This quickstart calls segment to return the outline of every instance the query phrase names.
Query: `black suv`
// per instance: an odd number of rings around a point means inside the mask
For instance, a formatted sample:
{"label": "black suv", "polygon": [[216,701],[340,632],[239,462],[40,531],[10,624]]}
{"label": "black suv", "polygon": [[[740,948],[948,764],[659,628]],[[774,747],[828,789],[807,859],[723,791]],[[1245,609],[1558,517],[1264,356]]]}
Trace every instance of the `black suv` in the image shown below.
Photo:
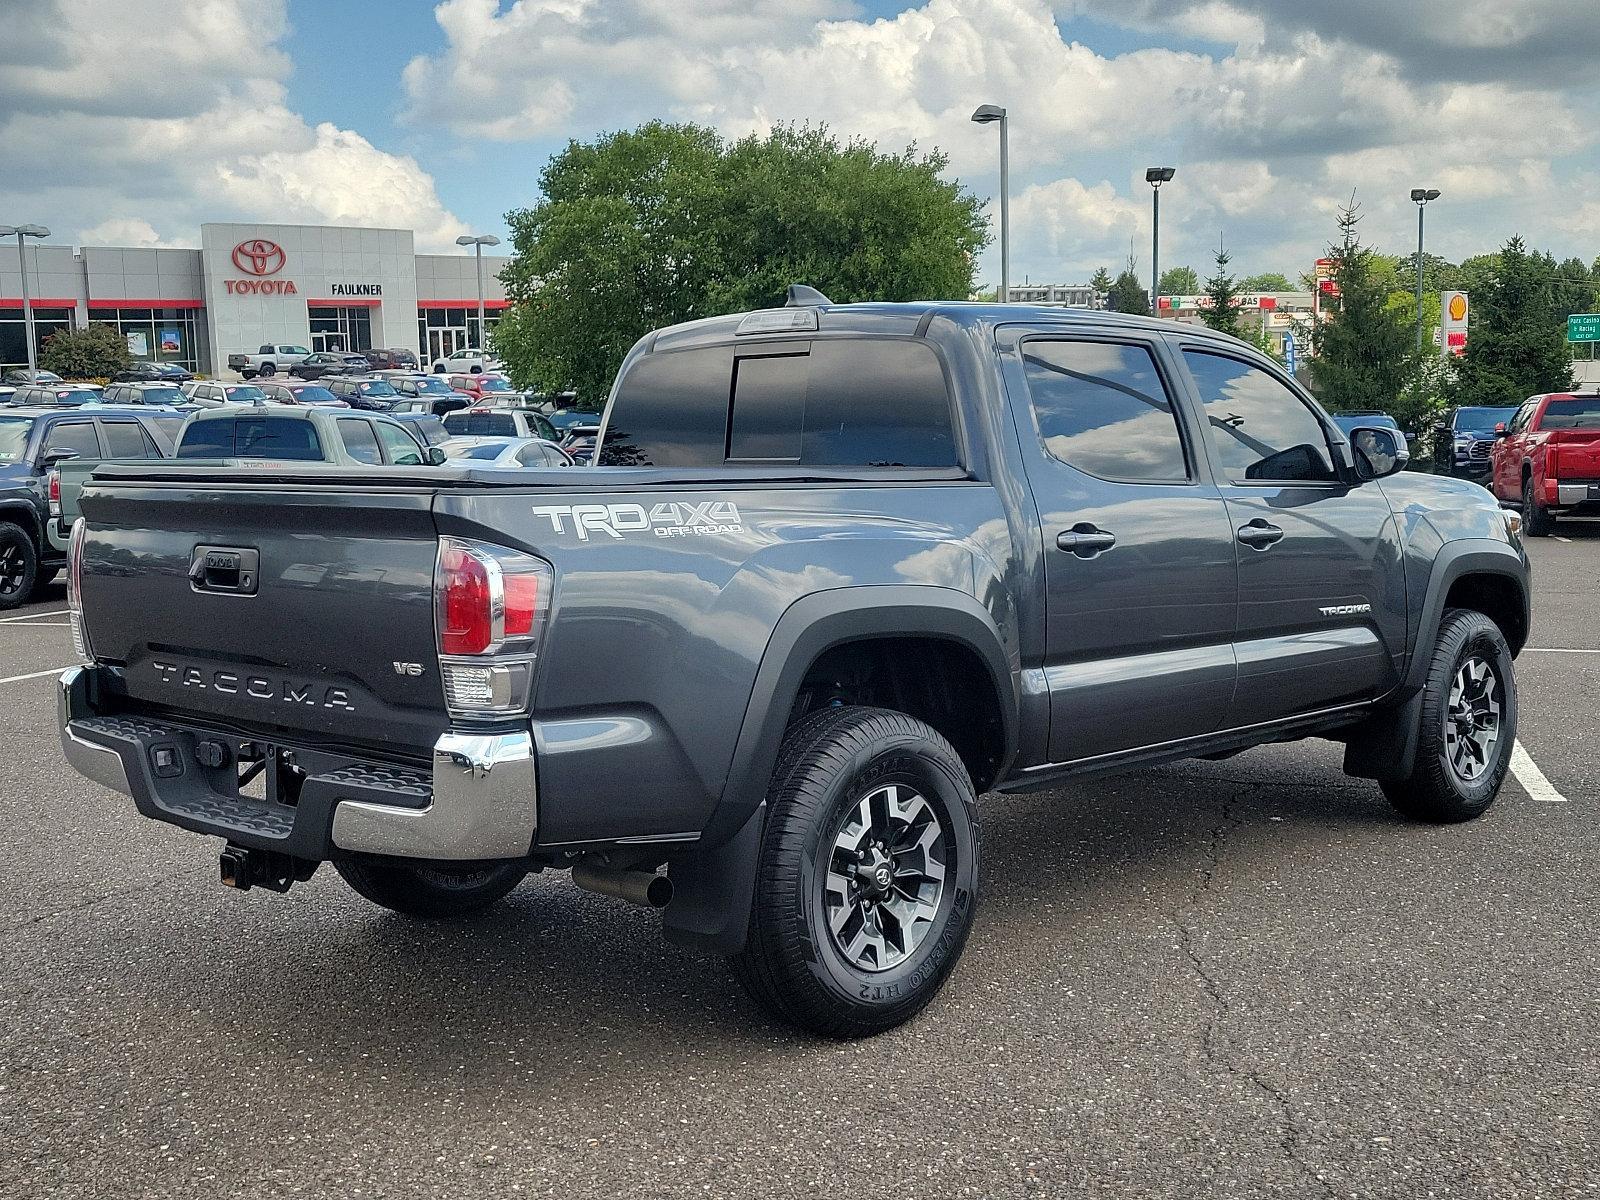
{"label": "black suv", "polygon": [[189,399],[175,383],[141,382],[114,382],[105,386],[100,399],[104,404],[161,406],[175,407],[189,403]]}
{"label": "black suv", "polygon": [[118,373],[112,377],[113,382],[148,381],[176,384],[194,379],[194,374],[174,364],[142,361],[133,363],[127,370]]}
{"label": "black suv", "polygon": [[1509,423],[1519,410],[1517,406],[1506,407],[1465,407],[1449,409],[1443,422],[1433,429],[1432,460],[1435,474],[1482,480],[1489,475],[1491,468],[1491,452],[1496,436],[1496,425]]}
{"label": "black suv", "polygon": [[368,365],[375,370],[409,370],[413,371],[418,369],[418,358],[414,352],[405,348],[371,348],[362,352]]}
{"label": "black suv", "polygon": [[340,352],[316,352],[288,368],[288,374],[303,380],[319,379],[330,376],[364,373],[372,368],[363,355]]}
{"label": "black suv", "polygon": [[328,390],[337,398],[346,402],[350,407],[372,411],[387,411],[400,396],[392,384],[385,380],[362,377],[341,377],[327,380]]}

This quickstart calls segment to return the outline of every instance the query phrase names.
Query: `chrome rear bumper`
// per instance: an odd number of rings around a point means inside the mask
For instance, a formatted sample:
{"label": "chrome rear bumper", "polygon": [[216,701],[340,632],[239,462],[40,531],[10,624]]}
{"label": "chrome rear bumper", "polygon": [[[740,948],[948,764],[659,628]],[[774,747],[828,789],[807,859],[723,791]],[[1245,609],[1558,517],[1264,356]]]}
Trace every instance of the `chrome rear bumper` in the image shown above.
{"label": "chrome rear bumper", "polygon": [[[58,717],[62,750],[69,764],[83,776],[132,798],[142,814],[201,832],[304,857],[327,858],[339,851],[444,860],[486,860],[524,857],[529,851],[537,828],[538,796],[534,745],[531,731],[489,732],[448,731],[433,746],[431,774],[374,762],[304,751],[309,766],[298,806],[279,805],[230,793],[225,777],[193,764],[193,744],[205,732],[152,719],[100,716],[89,703],[89,668],[73,667],[62,674],[58,687]],[[176,773],[158,772],[151,762],[158,747],[181,764]]]}

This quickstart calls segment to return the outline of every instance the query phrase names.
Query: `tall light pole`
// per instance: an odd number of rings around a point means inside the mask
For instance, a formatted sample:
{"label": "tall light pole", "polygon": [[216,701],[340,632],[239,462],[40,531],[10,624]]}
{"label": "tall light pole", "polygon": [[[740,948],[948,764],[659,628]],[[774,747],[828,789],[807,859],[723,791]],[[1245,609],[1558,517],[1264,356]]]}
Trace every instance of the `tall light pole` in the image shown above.
{"label": "tall light pole", "polygon": [[482,258],[483,247],[499,245],[500,240],[496,235],[462,235],[455,240],[458,246],[474,246],[476,255],[478,341],[475,347],[483,357],[487,355],[487,343],[485,323],[485,309]]}
{"label": "tall light pole", "polygon": [[999,299],[1000,303],[1009,303],[1009,231],[1008,132],[1007,109],[989,103],[976,108],[971,117],[972,122],[981,124],[998,123],[1000,142],[1000,222],[1001,268]]}
{"label": "tall light pole", "polygon": [[28,284],[24,244],[25,237],[44,238],[50,236],[50,229],[37,225],[0,226],[0,238],[15,236],[17,240],[25,329],[28,370],[28,379],[32,382],[36,377],[37,369],[36,364],[35,329]]}
{"label": "tall light pole", "polygon": [[1151,184],[1153,201],[1152,246],[1152,286],[1150,298],[1151,312],[1153,316],[1159,316],[1158,294],[1159,290],[1159,190],[1163,183],[1171,181],[1175,174],[1175,167],[1149,167],[1145,174],[1146,181]]}
{"label": "tall light pole", "polygon": [[1411,189],[1410,197],[1418,206],[1418,235],[1416,269],[1416,295],[1417,317],[1416,346],[1419,362],[1423,353],[1424,341],[1423,284],[1424,209],[1427,203],[1438,198],[1441,194],[1438,189],[1419,189]]}

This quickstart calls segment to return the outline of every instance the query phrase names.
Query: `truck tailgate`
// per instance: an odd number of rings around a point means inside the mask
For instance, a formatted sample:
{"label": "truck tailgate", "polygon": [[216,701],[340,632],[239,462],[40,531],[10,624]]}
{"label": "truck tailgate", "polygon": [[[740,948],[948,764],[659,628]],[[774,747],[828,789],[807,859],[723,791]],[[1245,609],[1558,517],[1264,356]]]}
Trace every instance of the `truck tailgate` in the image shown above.
{"label": "truck tailgate", "polygon": [[275,731],[316,742],[410,750],[430,746],[446,724],[437,675],[432,590],[437,545],[428,487],[296,486],[241,470],[229,484],[173,480],[89,484],[81,500],[87,528],[81,569],[85,623],[95,655],[114,669],[112,690],[143,706],[239,726],[264,738]]}

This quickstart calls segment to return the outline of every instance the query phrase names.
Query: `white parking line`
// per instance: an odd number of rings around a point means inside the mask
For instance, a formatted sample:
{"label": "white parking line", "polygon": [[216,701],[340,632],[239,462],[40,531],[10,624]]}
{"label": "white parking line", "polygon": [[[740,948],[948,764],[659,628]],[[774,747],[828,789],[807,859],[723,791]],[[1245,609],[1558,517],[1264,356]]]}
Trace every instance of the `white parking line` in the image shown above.
{"label": "white parking line", "polygon": [[1533,800],[1546,803],[1567,803],[1567,798],[1554,787],[1526,751],[1519,739],[1513,746],[1510,768],[1513,775]]}
{"label": "white parking line", "polygon": [[67,669],[66,667],[57,667],[46,670],[4,678],[0,678],[0,684],[7,684],[51,676],[57,676]]}
{"label": "white parking line", "polygon": [[1524,647],[1524,653],[1546,653],[1569,654],[1600,654],[1600,649],[1564,648],[1542,648]]}
{"label": "white parking line", "polygon": [[25,624],[17,626],[16,630],[7,630],[8,632],[13,631],[23,631],[39,627],[57,627],[70,628],[70,622],[44,621],[32,621]]}
{"label": "white parking line", "polygon": [[1571,543],[1571,539],[1560,535],[1554,535],[1550,535],[1557,541],[1569,544]]}
{"label": "white parking line", "polygon": [[8,624],[31,621],[39,618],[69,615],[69,610],[57,610],[53,611],[24,614],[10,617],[0,618],[0,624]]}

